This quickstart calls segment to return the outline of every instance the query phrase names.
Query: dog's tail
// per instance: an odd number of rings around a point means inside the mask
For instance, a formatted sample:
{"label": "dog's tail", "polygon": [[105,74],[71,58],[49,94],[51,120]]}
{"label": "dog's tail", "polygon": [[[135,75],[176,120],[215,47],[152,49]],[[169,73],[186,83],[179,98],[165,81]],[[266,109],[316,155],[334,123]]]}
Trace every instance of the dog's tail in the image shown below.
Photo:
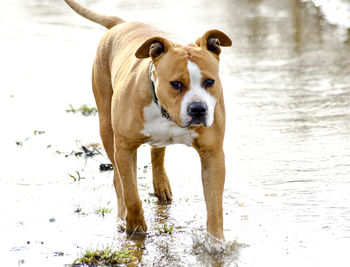
{"label": "dog's tail", "polygon": [[98,14],[81,5],[73,0],[64,0],[73,10],[82,16],[109,29],[118,24],[125,22],[123,19],[113,16],[109,16]]}

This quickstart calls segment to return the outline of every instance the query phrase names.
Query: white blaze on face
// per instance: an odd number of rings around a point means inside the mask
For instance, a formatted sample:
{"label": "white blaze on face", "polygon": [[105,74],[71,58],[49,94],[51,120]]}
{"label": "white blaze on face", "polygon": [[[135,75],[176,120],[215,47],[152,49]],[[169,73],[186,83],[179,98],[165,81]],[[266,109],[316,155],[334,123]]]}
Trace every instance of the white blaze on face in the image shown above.
{"label": "white blaze on face", "polygon": [[161,112],[158,106],[153,102],[148,106],[144,107],[143,111],[144,121],[144,127],[141,131],[142,134],[148,137],[146,142],[151,145],[158,147],[164,147],[171,144],[184,144],[188,146],[192,146],[193,139],[199,135],[194,131],[190,130],[187,128],[182,128],[180,127],[172,121],[162,117]]}
{"label": "white blaze on face", "polygon": [[191,117],[187,113],[187,109],[190,104],[194,102],[203,102],[207,107],[206,127],[210,127],[213,123],[214,119],[214,111],[217,100],[205,90],[202,86],[202,77],[199,66],[193,62],[189,60],[187,66],[189,72],[190,78],[189,76],[190,81],[189,90],[185,94],[182,101],[181,106],[181,118],[184,124],[185,124],[191,120]]}

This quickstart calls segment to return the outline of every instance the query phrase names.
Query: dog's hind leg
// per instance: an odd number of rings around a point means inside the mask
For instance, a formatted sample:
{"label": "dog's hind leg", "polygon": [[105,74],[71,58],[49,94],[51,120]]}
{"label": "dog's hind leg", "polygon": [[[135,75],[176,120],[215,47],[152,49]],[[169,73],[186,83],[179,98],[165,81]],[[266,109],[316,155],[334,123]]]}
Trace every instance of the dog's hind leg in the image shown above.
{"label": "dog's hind leg", "polygon": [[100,64],[96,64],[97,60],[96,61],[93,69],[92,80],[93,90],[97,106],[99,118],[100,134],[105,150],[110,160],[113,165],[114,171],[114,178],[113,180],[118,202],[118,216],[124,220],[126,216],[126,210],[124,200],[123,192],[121,182],[116,166],[114,158],[114,136],[111,121],[111,102],[113,91],[112,86],[110,81],[110,77]]}
{"label": "dog's hind leg", "polygon": [[162,201],[168,201],[172,200],[172,193],[168,177],[167,176],[164,166],[165,147],[160,148],[154,147],[152,147],[151,150],[152,171],[153,177],[153,182],[154,192],[157,197]]}

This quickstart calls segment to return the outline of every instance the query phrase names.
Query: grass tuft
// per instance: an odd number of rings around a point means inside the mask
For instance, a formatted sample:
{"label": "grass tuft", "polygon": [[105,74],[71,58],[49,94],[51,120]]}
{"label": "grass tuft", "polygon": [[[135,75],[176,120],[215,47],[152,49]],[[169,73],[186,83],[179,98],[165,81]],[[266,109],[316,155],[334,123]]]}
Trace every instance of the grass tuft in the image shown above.
{"label": "grass tuft", "polygon": [[164,224],[160,227],[158,227],[158,230],[160,234],[167,234],[171,235],[173,231],[173,226],[168,224],[169,223],[166,223]]}
{"label": "grass tuft", "polygon": [[108,208],[100,207],[96,209],[96,212],[97,214],[103,216],[101,217],[105,217],[106,214],[111,213],[112,209]]}
{"label": "grass tuft", "polygon": [[79,112],[83,115],[86,116],[95,115],[97,112],[97,108],[95,107],[90,107],[85,104],[77,108],[74,108],[70,103],[70,109],[67,109],[66,111],[67,113],[72,112],[74,114]]}
{"label": "grass tuft", "polygon": [[84,254],[80,257],[75,260],[71,266],[74,266],[75,264],[90,265],[106,265],[111,266],[109,265],[124,264],[136,264],[138,261],[135,255],[138,251],[136,246],[131,244],[124,244],[123,247],[117,250],[110,246],[108,246],[101,250],[86,250]]}

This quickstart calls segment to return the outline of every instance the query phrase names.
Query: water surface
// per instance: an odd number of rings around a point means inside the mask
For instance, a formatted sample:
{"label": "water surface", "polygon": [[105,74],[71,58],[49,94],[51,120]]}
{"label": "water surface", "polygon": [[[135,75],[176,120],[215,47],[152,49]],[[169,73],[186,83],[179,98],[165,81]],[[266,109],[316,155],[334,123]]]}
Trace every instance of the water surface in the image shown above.
{"label": "water surface", "polygon": [[[138,152],[139,187],[150,235],[134,242],[142,248],[139,258],[141,265],[150,266],[347,266],[350,259],[348,248],[350,243],[350,52],[348,31],[344,26],[328,19],[324,6],[316,6],[320,1],[275,0],[161,1],[81,1],[98,12],[118,15],[127,20],[138,20],[160,24],[166,28],[170,28],[193,41],[208,29],[217,28],[227,33],[233,39],[233,47],[223,49],[220,68],[224,89],[227,118],[225,146],[227,174],[224,198],[224,226],[227,243],[225,255],[209,255],[205,237],[205,205],[201,186],[199,158],[193,150],[180,145],[167,148],[166,165],[175,200],[169,205],[160,204],[152,194],[149,148],[143,145]],[[85,249],[126,242],[127,236],[118,230],[121,223],[116,217],[116,199],[112,183],[112,172],[99,172],[99,164],[108,162],[104,154],[91,158],[77,157],[70,154],[79,151],[81,146],[99,142],[97,117],[86,117],[66,112],[70,105],[94,104],[90,82],[91,68],[98,41],[106,30],[74,14],[61,0],[4,0],[0,5],[1,45],[0,54],[1,88],[0,93],[2,166],[0,175],[1,249],[3,266],[60,266],[71,263]],[[159,234],[158,227],[166,222],[175,227],[172,235]],[[95,213],[99,207],[111,208],[112,212],[103,217]],[[346,5],[349,1],[335,1]]]}

